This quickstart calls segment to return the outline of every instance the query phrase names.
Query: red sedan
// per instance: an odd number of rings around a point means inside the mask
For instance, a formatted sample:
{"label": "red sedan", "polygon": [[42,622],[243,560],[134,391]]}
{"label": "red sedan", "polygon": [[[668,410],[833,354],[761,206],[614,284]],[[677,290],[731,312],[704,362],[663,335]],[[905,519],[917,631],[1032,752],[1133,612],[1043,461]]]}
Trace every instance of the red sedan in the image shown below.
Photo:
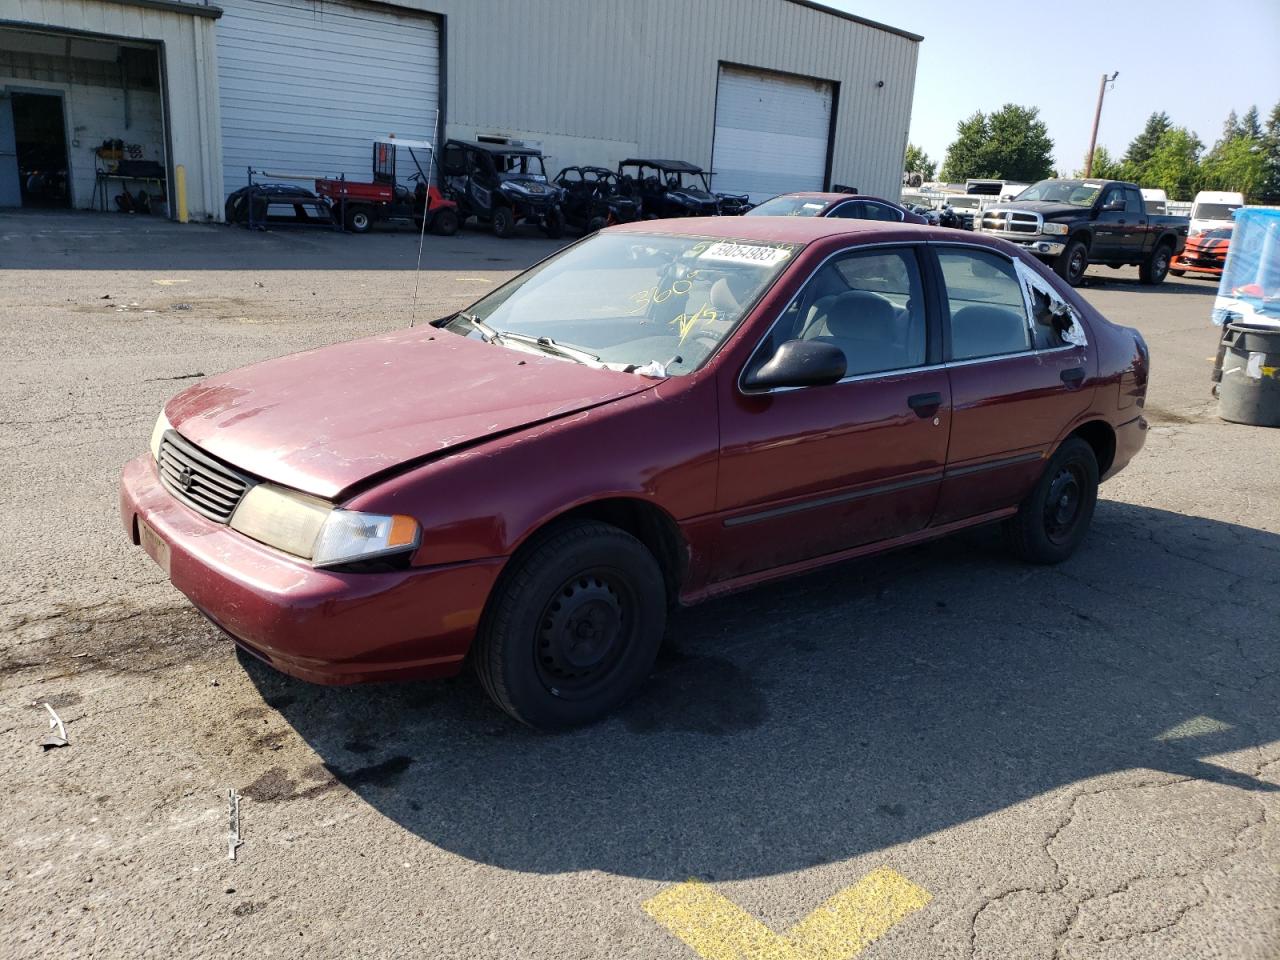
{"label": "red sedan", "polygon": [[469,658],[490,694],[512,716],[539,728],[561,727],[596,719],[633,692],[651,671],[669,608],[818,567],[998,521],[1016,553],[1032,562],[1060,562],[1078,548],[1093,515],[1098,483],[1124,467],[1144,443],[1148,353],[1138,332],[1111,324],[1037,261],[1006,242],[926,227],[828,218],[675,219],[615,226],[567,247],[456,315],[426,326],[275,359],[208,379],[170,400],[155,425],[150,452],[126,465],[120,490],[123,526],[195,605],[246,650],[287,673],[324,684],[452,674]]}

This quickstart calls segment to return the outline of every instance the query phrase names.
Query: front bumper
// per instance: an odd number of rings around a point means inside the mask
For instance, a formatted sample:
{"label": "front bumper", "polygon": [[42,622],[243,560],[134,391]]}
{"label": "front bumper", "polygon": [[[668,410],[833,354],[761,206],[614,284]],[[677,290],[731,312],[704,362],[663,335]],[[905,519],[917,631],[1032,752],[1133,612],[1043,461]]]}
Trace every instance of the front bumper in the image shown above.
{"label": "front bumper", "polygon": [[1056,257],[1062,253],[1066,246],[1065,242],[1047,240],[1037,235],[1017,234],[998,231],[980,230],[976,231],[987,236],[997,237],[1023,247],[1037,256]]}
{"label": "front bumper", "polygon": [[449,676],[459,672],[488,596],[506,558],[492,558],[468,563],[381,573],[340,573],[316,568],[249,539],[223,525],[207,520],[174,499],[161,485],[153,460],[147,454],[127,464],[121,478],[120,507],[123,526],[134,545],[140,544],[140,519],[168,546],[168,576],[176,588],[241,647],[285,673],[315,683],[346,684],[374,680]]}
{"label": "front bumper", "polygon": [[1220,261],[1216,262],[1203,262],[1184,253],[1176,256],[1170,261],[1170,269],[1192,273],[1199,273],[1212,276],[1220,277],[1224,269],[1224,263]]}

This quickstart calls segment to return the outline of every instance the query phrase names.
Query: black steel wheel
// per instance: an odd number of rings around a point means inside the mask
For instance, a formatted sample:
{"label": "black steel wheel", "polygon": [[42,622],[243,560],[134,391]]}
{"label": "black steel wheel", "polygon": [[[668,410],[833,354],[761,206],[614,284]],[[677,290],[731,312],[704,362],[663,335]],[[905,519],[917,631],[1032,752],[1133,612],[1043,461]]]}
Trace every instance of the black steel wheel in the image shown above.
{"label": "black steel wheel", "polygon": [[1078,437],[1069,437],[1050,459],[1030,496],[1022,503],[1017,514],[1004,522],[1005,539],[1015,554],[1030,562],[1052,564],[1065,560],[1076,550],[1086,534],[1095,509],[1099,479],[1097,459],[1090,444]]}
{"label": "black steel wheel", "polygon": [[432,232],[438,235],[451,236],[457,234],[460,224],[458,212],[452,208],[442,208],[433,215],[430,223]]}
{"label": "black steel wheel", "polygon": [[649,674],[665,628],[666,590],[661,568],[643,543],[617,527],[593,521],[577,521],[552,526],[519,551],[495,587],[477,633],[472,657],[478,676],[492,699],[513,718],[544,731],[575,726],[598,719],[628,698]]}
{"label": "black steel wheel", "polygon": [[1058,258],[1054,265],[1055,271],[1073,287],[1079,286],[1083,279],[1088,266],[1088,250],[1085,244],[1079,240],[1072,240],[1067,245],[1063,252]]}

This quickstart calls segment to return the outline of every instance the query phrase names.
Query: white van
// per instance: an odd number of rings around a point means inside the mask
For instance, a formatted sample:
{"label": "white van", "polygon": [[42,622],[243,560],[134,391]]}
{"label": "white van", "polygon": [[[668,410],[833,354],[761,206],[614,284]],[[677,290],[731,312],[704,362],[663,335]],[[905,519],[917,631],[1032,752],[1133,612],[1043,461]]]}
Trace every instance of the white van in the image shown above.
{"label": "white van", "polygon": [[1234,223],[1233,214],[1235,210],[1245,205],[1244,195],[1238,192],[1202,191],[1196,195],[1191,212],[1190,235],[1192,236],[1213,230],[1231,227]]}

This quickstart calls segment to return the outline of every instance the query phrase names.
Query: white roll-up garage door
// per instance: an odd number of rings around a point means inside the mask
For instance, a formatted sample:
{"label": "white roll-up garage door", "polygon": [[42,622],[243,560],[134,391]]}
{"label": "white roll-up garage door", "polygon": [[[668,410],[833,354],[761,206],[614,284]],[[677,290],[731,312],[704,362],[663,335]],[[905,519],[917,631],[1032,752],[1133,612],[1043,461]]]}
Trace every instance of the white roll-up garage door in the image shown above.
{"label": "white roll-up garage door", "polygon": [[822,190],[825,184],[833,98],[832,83],[722,65],[718,77],[713,156],[713,186],[716,191],[749,194],[755,203],[780,193]]}
{"label": "white roll-up garage door", "polygon": [[439,33],[437,19],[428,15],[357,3],[310,0],[217,0],[225,15],[216,23],[225,187],[227,194],[245,185],[247,166],[281,173],[371,179],[372,139],[380,135],[433,140],[439,86]]}

